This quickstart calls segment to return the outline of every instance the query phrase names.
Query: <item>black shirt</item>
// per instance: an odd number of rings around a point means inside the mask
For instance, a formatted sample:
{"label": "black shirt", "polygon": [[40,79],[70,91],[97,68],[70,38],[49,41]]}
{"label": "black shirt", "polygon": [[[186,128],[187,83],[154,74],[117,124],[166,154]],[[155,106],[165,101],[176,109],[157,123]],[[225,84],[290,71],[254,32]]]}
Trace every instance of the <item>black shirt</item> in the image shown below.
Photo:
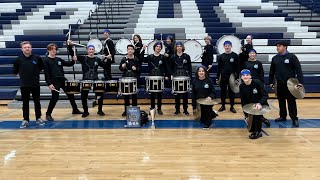
{"label": "black shirt", "polygon": [[213,47],[210,43],[208,46],[207,44],[204,48],[204,51],[202,57],[202,65],[206,66],[208,69],[208,65],[212,65],[213,61]]}
{"label": "black shirt", "polygon": [[[107,63],[115,63],[115,57],[114,57],[116,53],[115,46],[112,40],[111,39],[107,39],[104,43],[103,45],[104,47],[103,54],[107,56],[108,55],[109,55],[108,49],[109,47],[110,54],[112,55],[112,60],[111,62],[109,58],[107,61]],[[107,49],[107,44],[108,46],[108,47]]]}
{"label": "black shirt", "polygon": [[253,45],[251,44],[246,44],[244,45],[243,45],[241,49],[243,51],[239,54],[240,66],[240,70],[245,69],[244,66],[245,62],[247,62],[249,57],[249,52],[252,48],[253,50]]}
{"label": "black shirt", "polygon": [[[77,59],[81,64],[82,66],[83,80],[97,80],[98,78],[98,66],[103,67],[104,67],[106,63],[99,58],[94,56],[92,58],[85,55],[77,55]],[[74,54],[74,50],[73,52],[72,46],[68,46],[69,53],[73,58]]]}
{"label": "black shirt", "polygon": [[15,74],[19,74],[20,78],[20,86],[23,87],[35,87],[40,85],[39,80],[40,80],[39,75],[40,73],[43,69],[43,62],[40,56],[34,55],[32,54],[28,57],[27,57],[23,54],[16,58],[16,59],[13,66],[13,73]]}
{"label": "black shirt", "polygon": [[64,83],[65,80],[63,66],[72,66],[76,63],[73,61],[65,61],[58,57],[53,58],[47,57],[44,60],[44,69],[45,77],[47,85],[49,85],[59,83]]}
{"label": "black shirt", "polygon": [[[133,59],[127,58],[129,57],[124,57],[121,61],[119,66],[119,70],[123,72],[122,77],[133,77],[138,78],[140,73],[140,64],[139,59],[135,57]],[[124,68],[121,66],[124,64],[126,64],[126,67]],[[132,70],[132,67],[135,66],[136,70]]]}
{"label": "black shirt", "polygon": [[134,56],[139,59],[141,65],[143,63],[144,53],[146,51],[142,50],[141,52],[141,50],[143,47],[142,41],[141,43],[140,41],[134,45],[135,53],[134,51]]}
{"label": "black shirt", "polygon": [[242,106],[243,106],[250,103],[259,103],[262,105],[267,105],[268,94],[265,90],[264,85],[260,80],[256,79],[252,79],[252,81],[250,85],[245,85],[247,84],[243,83],[240,85],[240,92],[241,102]]}
{"label": "black shirt", "polygon": [[179,56],[176,54],[174,54],[171,58],[170,62],[172,63],[171,68],[172,66],[172,72],[173,76],[190,76],[188,77],[192,78],[192,71],[191,60],[189,55],[185,53],[184,53],[180,56]]}
{"label": "black shirt", "polygon": [[166,61],[164,57],[164,55],[159,54],[161,55],[155,56],[153,53],[152,55],[148,55],[146,58],[146,62],[148,62],[149,75],[152,76],[168,76],[167,69]]}
{"label": "black shirt", "polygon": [[233,73],[237,76],[235,77],[238,78],[240,71],[239,63],[239,59],[237,54],[233,52],[232,52],[229,54],[224,53],[217,57],[218,65],[217,78],[218,80],[221,74],[221,80],[226,81],[224,80],[229,80],[230,75]]}
{"label": "black shirt", "polygon": [[243,69],[247,69],[250,70],[252,78],[253,79],[259,79],[263,84],[264,82],[264,73],[263,66],[261,62],[257,60],[255,61],[247,60],[249,61],[245,62],[244,67]]}
{"label": "black shirt", "polygon": [[197,78],[195,78],[192,85],[192,103],[193,109],[196,109],[196,100],[200,98],[205,98],[209,96],[210,97],[213,99],[214,99],[216,95],[213,81],[209,78],[205,78],[204,80],[201,80]]}
{"label": "black shirt", "polygon": [[304,81],[303,78],[303,74],[302,72],[300,63],[298,59],[293,53],[287,53],[283,55],[278,54],[272,58],[269,75],[269,82],[270,84],[274,84],[274,77],[276,78],[278,82],[285,84],[286,84],[288,79],[291,78],[297,78],[302,85]]}

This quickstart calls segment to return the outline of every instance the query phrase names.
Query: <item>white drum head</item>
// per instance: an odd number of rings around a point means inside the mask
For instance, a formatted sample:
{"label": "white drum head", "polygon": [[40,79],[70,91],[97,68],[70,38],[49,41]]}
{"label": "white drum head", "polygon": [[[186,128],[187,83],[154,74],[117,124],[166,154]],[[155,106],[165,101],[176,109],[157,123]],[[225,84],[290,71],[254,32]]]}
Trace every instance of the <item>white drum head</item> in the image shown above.
{"label": "white drum head", "polygon": [[232,51],[237,54],[241,53],[240,52],[241,46],[242,48],[240,39],[233,35],[225,35],[218,39],[216,46],[217,48],[217,53],[219,54],[223,54],[225,52],[224,47],[223,45],[225,41],[230,41],[232,44]]}
{"label": "white drum head", "polygon": [[129,39],[121,38],[123,39],[119,39],[117,42],[115,47],[118,53],[123,55],[127,54],[127,47],[130,43],[132,45],[131,41]]}
{"label": "white drum head", "polygon": [[[154,52],[153,47],[156,42],[160,42],[158,40],[154,40],[152,41],[148,44],[147,51],[147,52],[149,55],[154,54]],[[162,48],[160,52],[160,54],[164,54],[165,52],[165,48],[164,44],[162,44]]]}
{"label": "white drum head", "polygon": [[185,51],[184,52],[190,56],[191,60],[191,62],[195,62],[201,58],[203,51],[201,44],[198,41],[194,40],[186,40],[188,41],[184,42]]}
{"label": "white drum head", "polygon": [[102,50],[103,46],[100,40],[98,39],[92,39],[88,41],[87,46],[88,48],[89,45],[93,45],[95,48],[95,52],[98,53]]}

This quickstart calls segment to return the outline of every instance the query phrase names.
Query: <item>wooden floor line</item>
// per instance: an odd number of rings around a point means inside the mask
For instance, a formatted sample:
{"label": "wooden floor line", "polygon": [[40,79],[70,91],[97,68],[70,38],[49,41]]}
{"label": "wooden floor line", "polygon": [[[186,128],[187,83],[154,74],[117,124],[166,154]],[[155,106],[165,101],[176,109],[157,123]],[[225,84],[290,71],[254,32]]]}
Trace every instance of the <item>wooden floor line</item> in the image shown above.
{"label": "wooden floor line", "polygon": [[320,146],[318,146],[313,143],[312,142],[305,138],[301,135],[297,135],[297,136],[310,145],[318,149],[319,151],[320,147]]}
{"label": "wooden floor line", "polygon": [[16,112],[17,112],[18,109],[11,111],[1,115],[0,118],[0,119],[5,116],[10,115]]}

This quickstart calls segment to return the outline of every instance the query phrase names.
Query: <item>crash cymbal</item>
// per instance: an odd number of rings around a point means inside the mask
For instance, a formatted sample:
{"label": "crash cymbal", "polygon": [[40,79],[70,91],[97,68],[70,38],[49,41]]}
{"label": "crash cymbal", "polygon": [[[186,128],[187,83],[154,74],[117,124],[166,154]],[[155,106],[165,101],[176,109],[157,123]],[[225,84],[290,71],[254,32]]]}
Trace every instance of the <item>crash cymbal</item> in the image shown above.
{"label": "crash cymbal", "polygon": [[229,86],[234,93],[239,93],[240,91],[240,86],[241,82],[240,79],[236,79],[236,78],[235,74],[231,74],[229,78]]}
{"label": "crash cymbal", "polygon": [[303,99],[305,95],[305,89],[303,85],[299,85],[297,89],[296,87],[299,83],[299,81],[295,78],[289,78],[287,82],[287,86],[291,94],[298,99]]}
{"label": "crash cymbal", "polygon": [[266,105],[262,105],[262,109],[259,110],[255,108],[255,103],[249,103],[251,104],[246,104],[246,105],[242,107],[243,111],[249,114],[254,115],[262,115],[268,113],[271,109],[270,107]]}
{"label": "crash cymbal", "polygon": [[214,105],[219,104],[219,101],[215,99],[213,99],[210,101],[206,100],[206,98],[199,98],[199,100],[198,98],[196,102],[199,104],[206,105]]}

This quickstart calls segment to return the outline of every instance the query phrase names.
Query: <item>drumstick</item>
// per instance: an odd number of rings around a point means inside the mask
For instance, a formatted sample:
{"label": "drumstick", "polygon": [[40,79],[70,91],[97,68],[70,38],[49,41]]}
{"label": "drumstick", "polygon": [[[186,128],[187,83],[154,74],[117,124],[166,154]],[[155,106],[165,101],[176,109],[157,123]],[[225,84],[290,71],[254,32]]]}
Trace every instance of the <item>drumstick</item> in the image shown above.
{"label": "drumstick", "polygon": [[59,93],[61,93],[61,92],[55,89],[52,89],[55,91]]}
{"label": "drumstick", "polygon": [[109,54],[110,56],[111,54],[111,62],[112,60],[112,56],[109,49],[107,42],[108,39],[106,39],[105,42],[105,47],[106,47]]}

